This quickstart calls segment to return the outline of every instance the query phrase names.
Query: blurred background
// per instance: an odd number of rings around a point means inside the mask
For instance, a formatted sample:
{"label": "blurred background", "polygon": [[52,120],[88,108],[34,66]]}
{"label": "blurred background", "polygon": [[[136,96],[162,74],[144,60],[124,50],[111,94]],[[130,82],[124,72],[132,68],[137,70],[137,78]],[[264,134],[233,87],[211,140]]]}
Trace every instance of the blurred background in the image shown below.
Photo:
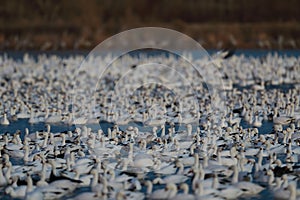
{"label": "blurred background", "polygon": [[231,48],[248,49],[300,49],[300,0],[294,0],[285,1],[281,0],[173,0],[90,0],[29,0],[1,0],[0,11],[0,50],[4,51],[9,50],[91,50],[100,42],[115,34],[128,29],[146,26],[156,26],[170,28],[186,34],[200,42],[204,48],[215,49]]}

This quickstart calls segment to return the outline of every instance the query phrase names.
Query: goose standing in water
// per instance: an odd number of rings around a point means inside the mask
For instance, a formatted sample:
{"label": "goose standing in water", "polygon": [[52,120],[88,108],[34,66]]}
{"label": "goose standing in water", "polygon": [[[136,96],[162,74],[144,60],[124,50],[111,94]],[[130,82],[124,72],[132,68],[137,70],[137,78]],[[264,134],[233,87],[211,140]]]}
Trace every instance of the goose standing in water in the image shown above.
{"label": "goose standing in water", "polygon": [[6,112],[3,116],[3,117],[0,122],[2,126],[3,125],[9,125],[10,123],[8,119],[7,120],[7,115]]}
{"label": "goose standing in water", "polygon": [[256,113],[255,118],[253,124],[254,127],[261,127],[262,125],[262,119],[259,119],[258,113],[257,115]]}

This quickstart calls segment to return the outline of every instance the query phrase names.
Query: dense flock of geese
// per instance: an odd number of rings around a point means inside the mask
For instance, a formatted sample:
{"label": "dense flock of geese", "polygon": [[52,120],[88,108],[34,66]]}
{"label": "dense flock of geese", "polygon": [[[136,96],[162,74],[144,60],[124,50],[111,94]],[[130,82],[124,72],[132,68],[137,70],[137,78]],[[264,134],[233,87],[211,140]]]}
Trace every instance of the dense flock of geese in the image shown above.
{"label": "dense flock of geese", "polygon": [[[236,56],[224,59],[219,55],[213,56],[213,61],[221,75],[222,82],[213,93],[205,85],[217,85],[213,77],[206,77],[208,58],[194,59],[192,62],[202,66],[200,73],[195,73],[195,68],[173,56],[144,57],[124,56],[113,62],[99,78],[99,65],[106,66],[111,59],[110,55],[104,58],[91,57],[85,60],[86,67],[82,67],[78,71],[78,65],[84,58],[80,56],[62,58],[55,56],[46,57],[42,55],[35,59],[25,54],[22,60],[14,60],[4,56],[0,57],[0,126],[9,126],[14,120],[27,119],[30,124],[45,123],[45,130],[30,132],[28,128],[11,133],[0,132],[0,180],[1,198],[8,194],[11,198],[32,199],[57,199],[61,198],[80,199],[234,199],[245,196],[255,196],[260,199],[259,194],[267,189],[275,199],[299,199],[300,149],[300,58],[279,56],[275,54],[260,58]],[[54,124],[76,125],[72,131],[53,132],[50,127]],[[150,127],[152,131],[142,131],[139,126],[128,126],[124,129],[119,127],[130,122],[138,122]],[[273,123],[273,131],[267,133],[259,131],[265,122]],[[105,121],[115,124],[105,131],[100,125]],[[91,129],[88,124],[100,124],[98,131]],[[216,106],[224,103],[224,108]],[[249,128],[243,128],[243,124],[247,124]],[[281,86],[288,86],[284,91]]]}

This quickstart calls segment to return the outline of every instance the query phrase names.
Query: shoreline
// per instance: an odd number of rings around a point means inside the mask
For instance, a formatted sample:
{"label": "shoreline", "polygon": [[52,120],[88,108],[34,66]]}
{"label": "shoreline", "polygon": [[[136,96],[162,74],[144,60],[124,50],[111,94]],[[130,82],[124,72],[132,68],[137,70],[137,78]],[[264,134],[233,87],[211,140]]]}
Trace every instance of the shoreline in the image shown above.
{"label": "shoreline", "polygon": [[169,28],[183,33],[199,42],[205,49],[222,49],[226,48],[245,49],[284,50],[300,49],[300,40],[298,36],[300,33],[300,23],[296,22],[240,23],[194,23],[178,22],[177,24],[159,23],[149,23],[132,25],[126,24],[113,31],[105,31],[105,28],[92,28],[87,25],[82,27],[75,25],[49,25],[37,24],[29,26],[13,25],[9,26],[0,26],[0,51],[17,50],[32,50],[47,51],[52,50],[57,51],[74,50],[87,51],[92,49],[106,39],[120,32],[134,28],[143,27],[160,27]]}

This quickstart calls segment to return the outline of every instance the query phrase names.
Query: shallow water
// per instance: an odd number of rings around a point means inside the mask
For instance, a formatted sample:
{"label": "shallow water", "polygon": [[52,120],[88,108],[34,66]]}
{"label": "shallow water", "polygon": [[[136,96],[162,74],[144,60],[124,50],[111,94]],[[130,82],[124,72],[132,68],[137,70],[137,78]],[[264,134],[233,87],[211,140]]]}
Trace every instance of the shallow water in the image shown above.
{"label": "shallow water", "polygon": [[[46,131],[46,124],[42,122],[35,124],[29,124],[27,119],[23,119],[16,121],[12,121],[10,125],[6,126],[0,125],[0,134],[7,133],[13,133],[20,129],[22,138],[24,138],[25,128],[28,128],[30,132],[41,131]],[[269,199],[273,198],[272,194],[267,188],[259,194],[255,196],[243,196],[238,199],[246,200]],[[77,127],[73,125],[69,126],[62,124],[51,124],[51,132],[55,133],[57,132],[68,131],[68,130],[72,131]],[[87,127],[91,127],[93,131],[97,131],[101,125],[101,129],[107,134],[107,129],[113,127],[114,124],[102,121],[101,120],[100,125],[96,124],[87,125]],[[259,128],[259,132],[262,134],[266,134],[272,132],[273,122],[264,122],[262,127]],[[127,125],[120,126],[120,130],[121,129],[125,130],[128,126],[133,126],[138,124],[140,131],[151,131],[153,127],[144,127],[137,123],[130,123]],[[76,192],[67,196],[68,197],[73,197],[80,193],[90,191],[90,187],[83,187],[75,190]],[[12,164],[21,164],[24,162],[16,159],[11,159]],[[248,128],[253,127],[242,120],[241,124],[244,128]],[[163,184],[161,185],[154,185],[153,190],[164,188],[166,186]],[[150,179],[156,178],[153,173],[149,172],[146,176]],[[185,127],[177,125],[175,127],[176,131],[185,129]],[[188,183],[191,188],[191,179],[188,179],[187,183]],[[141,192],[146,192],[146,188],[144,185]],[[197,126],[195,124],[193,127],[193,131],[195,131]],[[10,199],[9,196],[4,195],[6,197],[2,199]],[[0,196],[2,196],[3,194],[0,190]],[[166,128],[170,127],[166,124]],[[157,133],[160,135],[160,132]]]}
{"label": "shallow water", "polygon": [[[44,54],[48,56],[53,55],[57,55],[57,56],[65,58],[66,57],[79,55],[86,56],[88,55],[90,51],[85,51],[71,50],[69,51],[17,51],[0,51],[0,55],[6,55],[9,57],[13,58],[14,60],[18,60],[22,59],[25,53],[29,54],[31,56],[36,59],[40,54]],[[239,55],[244,55],[247,57],[261,57],[261,58],[266,56],[270,53],[274,55],[274,54],[278,54],[280,56],[300,56],[300,50],[268,50],[242,49],[239,49],[235,50],[234,55],[241,56]],[[151,50],[151,52],[147,52],[147,55],[157,55],[157,53],[161,54],[163,52],[160,50]],[[214,49],[209,49],[207,50],[206,50],[210,55],[215,53],[219,51]],[[192,51],[193,56],[197,57],[198,52],[196,51]],[[135,53],[132,54],[135,55]]]}
{"label": "shallow water", "polygon": [[[21,119],[16,121],[11,121],[10,125],[6,126],[0,125],[0,134],[8,133],[12,134],[19,130],[21,131],[21,137],[24,138],[25,128],[28,128],[30,133],[37,131],[46,131],[45,123],[41,122],[40,123],[32,124],[28,123],[28,119]],[[51,132],[56,133],[56,132],[73,131],[77,127],[73,125],[69,126],[64,124],[51,124]],[[261,57],[266,56],[269,51],[243,50],[237,50],[236,55],[246,54],[246,56]],[[272,199],[273,197],[271,192],[267,188],[258,195],[249,197],[245,196],[238,199],[247,199],[251,200],[258,199]],[[100,124],[91,124],[86,126],[91,127],[93,131],[97,131],[101,127],[105,134],[107,134],[107,129],[112,127],[115,125],[101,120]],[[273,123],[269,121],[263,121],[263,125],[258,128],[260,134],[267,134],[273,131]],[[61,57],[67,57],[73,55],[81,55],[86,56],[89,52],[48,52],[47,55],[52,55],[54,54]],[[140,131],[145,132],[145,131],[150,132],[152,131],[152,127],[147,126],[143,126],[143,124],[131,122],[127,125],[122,125],[118,127],[124,130],[129,126],[138,126]],[[21,60],[25,52],[6,52],[6,54],[16,60]],[[280,55],[295,56],[300,56],[300,51],[280,51],[276,53]],[[294,87],[290,85],[286,85],[274,86],[267,86],[267,90],[277,89],[281,89],[285,91]],[[68,196],[69,198],[79,193],[84,192],[90,191],[90,187],[83,187],[75,191],[77,192]],[[253,126],[242,120],[240,125],[244,128],[252,128]],[[11,197],[4,195],[3,190],[0,190],[1,199],[9,199]],[[179,126],[177,123],[175,126],[176,131],[179,131],[185,129],[185,126]],[[153,190],[165,187],[164,185],[154,185]],[[32,52],[29,54],[35,57],[42,52]],[[150,172],[147,175],[150,179],[154,177],[154,174]],[[20,161],[11,159],[13,163],[21,164]],[[195,131],[198,125],[194,123],[193,127],[193,131]],[[239,89],[249,89],[246,87],[242,87],[235,85]],[[189,179],[187,183],[191,186],[191,179]],[[146,187],[143,187],[142,192],[146,191]],[[171,126],[166,125],[166,131]],[[208,53],[213,53],[216,51],[212,50]],[[4,52],[0,52],[0,54],[4,54]],[[298,188],[300,183],[298,182]],[[160,132],[157,133],[160,135]]]}

